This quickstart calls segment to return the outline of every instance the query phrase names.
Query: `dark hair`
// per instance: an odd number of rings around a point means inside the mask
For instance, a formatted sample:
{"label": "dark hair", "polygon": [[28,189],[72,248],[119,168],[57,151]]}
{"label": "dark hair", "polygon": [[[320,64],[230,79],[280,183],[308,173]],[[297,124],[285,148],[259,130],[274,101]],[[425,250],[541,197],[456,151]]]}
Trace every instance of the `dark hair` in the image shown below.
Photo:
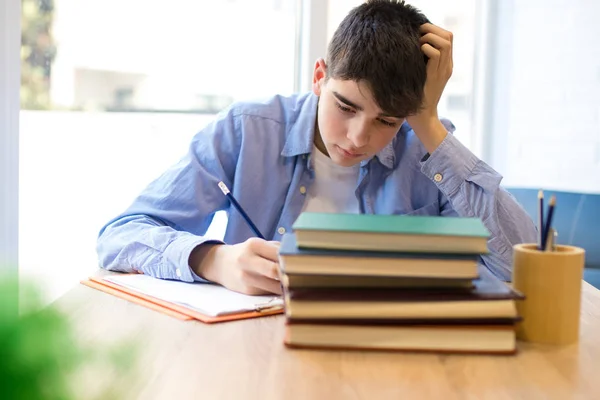
{"label": "dark hair", "polygon": [[429,21],[419,10],[401,0],[370,0],[350,11],[336,30],[328,46],[327,59],[327,78],[360,81],[367,83],[376,102],[383,111],[393,116],[403,117],[419,112],[423,101],[423,89],[426,77],[426,58],[421,50],[419,27]]}

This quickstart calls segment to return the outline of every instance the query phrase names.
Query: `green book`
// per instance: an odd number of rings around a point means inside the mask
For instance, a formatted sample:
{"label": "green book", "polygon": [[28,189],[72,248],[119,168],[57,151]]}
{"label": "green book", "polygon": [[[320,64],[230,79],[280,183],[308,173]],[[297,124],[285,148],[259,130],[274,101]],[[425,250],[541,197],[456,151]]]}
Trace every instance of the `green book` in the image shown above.
{"label": "green book", "polygon": [[479,218],[427,216],[317,213],[303,212],[293,225],[298,247],[327,249],[429,253],[446,253],[479,254],[488,253],[487,242],[490,234]]}

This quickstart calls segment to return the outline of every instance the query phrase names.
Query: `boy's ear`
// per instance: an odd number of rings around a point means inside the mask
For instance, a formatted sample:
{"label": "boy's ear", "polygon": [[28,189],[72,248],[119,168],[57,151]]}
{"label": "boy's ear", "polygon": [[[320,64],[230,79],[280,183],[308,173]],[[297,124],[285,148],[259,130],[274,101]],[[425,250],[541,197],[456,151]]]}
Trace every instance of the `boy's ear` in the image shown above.
{"label": "boy's ear", "polygon": [[324,85],[327,72],[327,67],[325,63],[324,59],[321,58],[316,61],[313,76],[312,90],[315,95],[320,96],[322,87]]}

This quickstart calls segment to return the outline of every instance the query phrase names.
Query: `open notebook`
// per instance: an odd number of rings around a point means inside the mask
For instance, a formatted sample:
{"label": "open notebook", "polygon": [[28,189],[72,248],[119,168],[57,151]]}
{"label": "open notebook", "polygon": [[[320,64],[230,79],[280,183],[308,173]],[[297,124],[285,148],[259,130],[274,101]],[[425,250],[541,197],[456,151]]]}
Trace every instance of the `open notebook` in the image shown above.
{"label": "open notebook", "polygon": [[119,274],[102,277],[94,277],[81,282],[86,285],[162,312],[183,320],[195,319],[207,323],[220,322],[264,316],[283,312],[283,300],[278,296],[251,296],[234,292],[218,285],[202,283],[189,283],[157,279],[149,276],[138,274]]}

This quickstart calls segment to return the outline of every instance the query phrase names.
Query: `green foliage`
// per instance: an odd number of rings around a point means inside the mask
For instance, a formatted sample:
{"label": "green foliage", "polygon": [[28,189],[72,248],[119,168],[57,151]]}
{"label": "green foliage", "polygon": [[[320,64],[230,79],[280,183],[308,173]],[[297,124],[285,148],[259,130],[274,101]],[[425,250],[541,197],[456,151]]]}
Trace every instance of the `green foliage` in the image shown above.
{"label": "green foliage", "polygon": [[[109,399],[122,398],[120,394],[126,383],[130,384],[135,370],[133,363],[137,349],[128,342],[108,348],[102,346],[86,347],[80,344],[75,330],[67,316],[51,307],[40,310],[40,303],[36,292],[31,286],[20,289],[27,291],[19,296],[28,300],[28,309],[37,311],[22,310],[21,314],[17,314],[17,285],[14,280],[0,279],[0,391],[2,399],[33,399],[62,400],[86,398],[96,398]],[[82,386],[87,371],[95,382],[94,376],[102,376],[103,385],[92,390]],[[125,372],[115,377],[115,371]]]}
{"label": "green foliage", "polygon": [[52,34],[52,26],[54,6],[53,0],[22,0],[21,37],[21,88],[20,93],[22,109],[42,110],[51,108],[50,95],[49,97],[51,68],[56,54],[56,48]]}

